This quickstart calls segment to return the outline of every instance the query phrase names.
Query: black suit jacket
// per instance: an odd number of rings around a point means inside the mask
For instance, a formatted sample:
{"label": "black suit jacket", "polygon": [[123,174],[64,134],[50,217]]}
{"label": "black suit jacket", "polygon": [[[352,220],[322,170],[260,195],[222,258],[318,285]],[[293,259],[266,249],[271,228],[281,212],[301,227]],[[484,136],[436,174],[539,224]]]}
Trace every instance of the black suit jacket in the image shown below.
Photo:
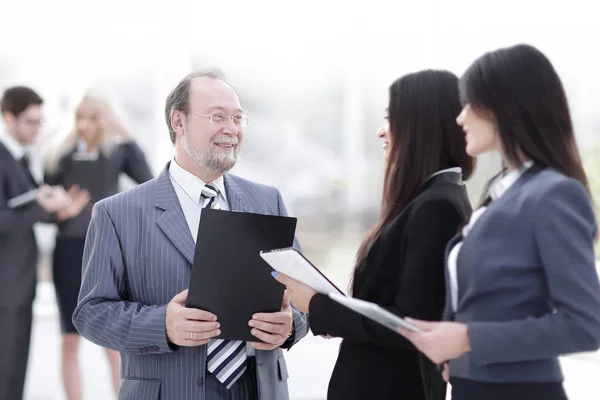
{"label": "black suit jacket", "polygon": [[[376,303],[397,315],[426,320],[441,320],[445,301],[444,248],[472,211],[460,173],[446,172],[435,176],[428,181],[419,194],[399,215],[390,222],[369,253],[365,264],[354,274],[353,289],[354,297]],[[328,335],[344,338],[329,386],[328,399],[377,399],[444,400],[446,386],[435,366],[417,351],[412,344],[398,334],[342,306],[323,295],[316,295],[310,303],[309,318],[311,329],[315,335]]]}
{"label": "black suit jacket", "polygon": [[[66,237],[85,238],[90,221],[94,202],[113,195],[119,192],[119,177],[122,172],[139,184],[150,180],[153,176],[144,154],[137,144],[133,141],[127,141],[118,145],[108,154],[99,153],[98,159],[89,162],[97,165],[103,172],[101,187],[103,191],[98,198],[92,198],[91,202],[75,217],[58,224],[60,237]],[[57,170],[51,174],[47,173],[44,179],[49,185],[61,185],[67,189],[66,174],[71,170],[78,167],[74,159],[77,150],[73,148],[70,152],[61,157]],[[88,179],[98,179],[93,176]]]}
{"label": "black suit jacket", "polygon": [[11,209],[6,205],[9,199],[35,188],[34,184],[22,164],[13,158],[12,154],[0,143],[0,308],[15,308],[31,305],[35,294],[36,275],[38,252],[33,227],[35,222],[50,222],[53,217],[41,208],[36,201],[15,209]]}

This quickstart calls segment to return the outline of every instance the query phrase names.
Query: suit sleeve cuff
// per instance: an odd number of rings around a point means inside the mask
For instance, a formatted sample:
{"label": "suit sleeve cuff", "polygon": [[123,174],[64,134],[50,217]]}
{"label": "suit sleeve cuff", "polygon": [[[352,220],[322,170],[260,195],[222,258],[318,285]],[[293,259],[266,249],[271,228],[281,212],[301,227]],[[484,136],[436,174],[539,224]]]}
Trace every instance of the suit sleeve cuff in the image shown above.
{"label": "suit sleeve cuff", "polygon": [[288,350],[293,346],[295,342],[296,330],[295,323],[293,323],[292,328],[291,334],[290,335],[286,340],[280,347],[283,349],[287,349]]}
{"label": "suit sleeve cuff", "polygon": [[319,293],[319,294],[314,295],[309,304],[309,321],[312,333],[316,336],[321,335],[329,335],[328,328],[328,316],[333,314],[330,313],[336,311],[332,309],[335,305],[331,303],[333,301],[327,296]]}
{"label": "suit sleeve cuff", "polygon": [[176,350],[177,346],[170,343],[167,338],[166,327],[166,305],[159,307],[147,307],[135,318],[140,322],[132,324],[130,337],[138,339],[132,345],[136,347],[132,350],[136,351],[140,354],[147,354],[170,353]]}
{"label": "suit sleeve cuff", "polygon": [[478,323],[478,322],[468,324],[467,334],[471,351],[471,358],[473,362],[479,365],[484,365],[489,363],[490,357],[493,357],[493,353],[499,349],[491,343],[490,339],[494,337],[494,333],[489,331],[494,329],[489,322]]}

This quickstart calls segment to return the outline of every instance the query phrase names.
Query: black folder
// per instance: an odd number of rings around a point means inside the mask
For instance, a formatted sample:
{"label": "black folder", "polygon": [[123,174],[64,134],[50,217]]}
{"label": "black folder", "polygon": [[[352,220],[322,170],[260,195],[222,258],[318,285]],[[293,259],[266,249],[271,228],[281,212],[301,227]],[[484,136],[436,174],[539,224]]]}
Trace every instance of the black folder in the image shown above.
{"label": "black folder", "polygon": [[277,312],[281,309],[284,287],[271,276],[272,268],[258,255],[262,251],[293,246],[297,218],[207,209],[203,209],[201,216],[186,306],[205,310],[216,314],[222,330],[219,338],[224,339],[260,342],[260,340],[251,334],[248,324],[254,313],[261,312]]}
{"label": "black folder", "polygon": [[82,189],[87,190],[90,194],[91,199],[90,204],[93,204],[107,196],[107,191],[106,167],[104,162],[99,162],[96,160],[76,159],[72,159],[69,169],[64,172],[63,180],[64,186],[67,190],[72,186],[77,185]]}
{"label": "black folder", "polygon": [[107,187],[106,168],[105,163],[97,160],[79,159],[75,159],[70,160],[69,168],[64,172],[63,179],[63,185],[67,190],[76,185],[89,192],[91,199],[87,206],[76,217],[68,219],[60,224],[62,234],[69,236],[80,236],[86,232],[88,227],[91,216],[92,207],[97,201],[101,200],[107,196]]}

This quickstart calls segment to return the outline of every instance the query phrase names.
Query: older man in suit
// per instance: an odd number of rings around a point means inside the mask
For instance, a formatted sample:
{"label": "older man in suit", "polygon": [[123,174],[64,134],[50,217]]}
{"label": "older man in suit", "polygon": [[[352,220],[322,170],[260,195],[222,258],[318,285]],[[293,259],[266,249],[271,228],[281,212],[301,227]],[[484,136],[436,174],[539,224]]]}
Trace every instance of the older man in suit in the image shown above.
{"label": "older man in suit", "polygon": [[280,348],[289,348],[307,334],[306,316],[284,301],[280,312],[256,315],[249,323],[255,336],[263,341],[250,343],[219,340],[218,317],[206,311],[185,308],[185,302],[201,209],[206,207],[274,215],[286,215],[286,209],[278,189],[251,182],[227,173],[236,162],[247,121],[235,91],[217,72],[199,72],[185,77],[167,98],[165,115],[176,156],[158,177],[129,191],[102,201],[95,205],[84,253],[83,277],[78,306],[73,317],[74,324],[83,336],[100,345],[120,351],[122,358],[120,399],[161,400],[209,399],[288,399],[286,363]]}
{"label": "older man in suit", "polygon": [[7,89],[3,94],[0,105],[4,127],[0,132],[0,385],[0,399],[18,400],[22,398],[28,358],[32,317],[32,305],[35,293],[38,251],[33,229],[35,222],[48,222],[54,219],[56,212],[67,208],[70,202],[69,198],[61,187],[43,187],[32,200],[17,207],[9,205],[9,200],[36,189],[38,185],[29,168],[27,146],[33,143],[39,134],[42,117],[42,98],[30,88],[19,86]]}

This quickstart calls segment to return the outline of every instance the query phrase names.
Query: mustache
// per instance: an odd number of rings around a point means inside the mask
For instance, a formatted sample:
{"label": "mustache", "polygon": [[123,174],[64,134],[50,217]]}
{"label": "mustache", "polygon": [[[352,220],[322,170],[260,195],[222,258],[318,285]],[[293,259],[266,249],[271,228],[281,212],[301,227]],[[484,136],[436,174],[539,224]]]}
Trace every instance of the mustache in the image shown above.
{"label": "mustache", "polygon": [[218,143],[236,145],[240,142],[239,141],[237,137],[233,137],[228,135],[217,135],[211,139],[211,143]]}

